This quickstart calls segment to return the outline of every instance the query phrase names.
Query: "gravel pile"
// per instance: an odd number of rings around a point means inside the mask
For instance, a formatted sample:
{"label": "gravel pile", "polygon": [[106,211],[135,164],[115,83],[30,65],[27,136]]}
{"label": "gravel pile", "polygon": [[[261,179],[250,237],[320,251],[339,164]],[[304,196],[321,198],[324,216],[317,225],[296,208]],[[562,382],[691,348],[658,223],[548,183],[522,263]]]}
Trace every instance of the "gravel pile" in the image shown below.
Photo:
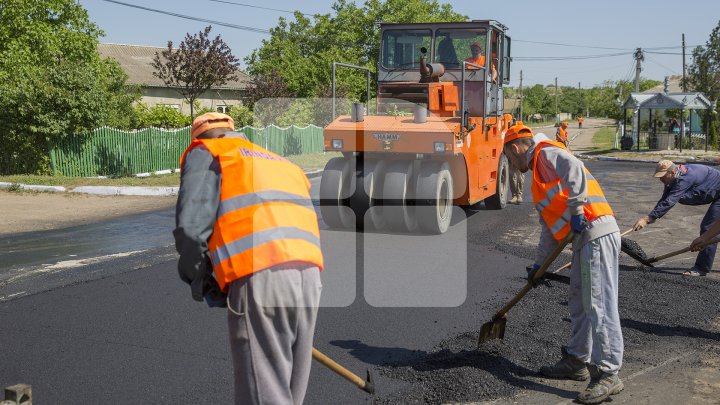
{"label": "gravel pile", "polygon": [[[419,352],[408,360],[386,364],[380,368],[381,375],[411,383],[411,389],[378,399],[378,403],[428,403],[432,404],[488,400],[511,396],[520,389],[543,390],[553,389],[536,376],[536,370],[542,365],[556,361],[560,355],[560,347],[569,336],[570,330],[567,307],[567,286],[552,282],[550,287],[539,287],[531,292],[510,312],[504,340],[489,341],[477,350],[478,331],[481,325],[490,319],[480,319],[468,331],[441,342],[429,353]],[[630,373],[691,350],[717,350],[720,340],[717,324],[713,324],[720,316],[717,300],[720,295],[720,282],[707,278],[684,279],[676,272],[640,271],[638,267],[622,266],[621,271],[620,312],[625,344],[625,365],[621,375]],[[506,297],[497,302],[493,309],[498,308],[517,291],[508,287]]]}

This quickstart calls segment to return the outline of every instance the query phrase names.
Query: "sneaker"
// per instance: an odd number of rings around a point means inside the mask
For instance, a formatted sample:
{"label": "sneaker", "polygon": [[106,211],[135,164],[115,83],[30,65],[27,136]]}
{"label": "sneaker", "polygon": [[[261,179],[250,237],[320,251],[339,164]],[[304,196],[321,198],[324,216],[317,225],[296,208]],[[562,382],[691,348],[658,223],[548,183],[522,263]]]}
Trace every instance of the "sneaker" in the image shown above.
{"label": "sneaker", "polygon": [[523,200],[522,195],[518,195],[516,200],[516,204],[518,204],[518,205],[523,202]]}
{"label": "sneaker", "polygon": [[683,275],[681,276],[688,277],[707,276],[708,272],[709,271],[701,270],[695,266],[692,267],[687,271],[681,274]]}
{"label": "sneaker", "polygon": [[562,379],[569,379],[579,381],[583,381],[589,378],[590,374],[585,363],[581,360],[567,353],[565,347],[562,348],[562,359],[553,365],[540,367],[539,373],[547,377]]}
{"label": "sneaker", "polygon": [[[610,395],[615,395],[621,392],[625,388],[623,383],[616,374],[610,374],[602,372],[598,375],[594,372],[590,382],[587,388],[577,396],[576,400],[583,404],[597,404],[607,400]],[[592,366],[589,368],[596,368],[596,366]]]}
{"label": "sneaker", "polygon": [[517,199],[518,201],[518,196],[514,195],[508,202],[511,204],[518,204]]}

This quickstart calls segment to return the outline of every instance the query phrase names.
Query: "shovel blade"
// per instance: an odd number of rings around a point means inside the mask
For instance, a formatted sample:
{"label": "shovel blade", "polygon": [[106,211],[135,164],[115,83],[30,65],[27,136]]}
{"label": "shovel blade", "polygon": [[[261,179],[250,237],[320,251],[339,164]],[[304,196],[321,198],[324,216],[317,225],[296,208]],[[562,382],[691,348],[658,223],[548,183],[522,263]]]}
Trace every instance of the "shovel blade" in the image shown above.
{"label": "shovel blade", "polygon": [[480,346],[484,343],[490,340],[497,339],[504,339],[505,328],[507,319],[504,317],[500,317],[502,318],[485,323],[481,328],[478,342],[478,346]]}

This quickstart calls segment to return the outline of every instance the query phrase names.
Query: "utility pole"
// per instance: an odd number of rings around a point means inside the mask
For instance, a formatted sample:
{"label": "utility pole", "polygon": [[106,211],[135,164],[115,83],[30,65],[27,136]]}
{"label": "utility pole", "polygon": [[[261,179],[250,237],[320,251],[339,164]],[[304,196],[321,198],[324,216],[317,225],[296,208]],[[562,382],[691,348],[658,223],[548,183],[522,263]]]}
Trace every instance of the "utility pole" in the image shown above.
{"label": "utility pole", "polygon": [[634,54],[634,55],[636,62],[635,88],[636,93],[640,91],[640,81],[641,63],[644,59],[644,57],[643,52],[641,48],[637,48]]}
{"label": "utility pole", "polygon": [[683,32],[682,37],[682,59],[683,67],[682,86],[683,92],[686,92],[686,48],[685,39],[685,35]]}
{"label": "utility pole", "polygon": [[523,121],[523,106],[524,102],[523,97],[523,86],[522,88],[523,82],[523,73],[521,69],[520,71],[520,75],[519,96],[520,100],[519,113],[519,119]]}
{"label": "utility pole", "polygon": [[555,105],[556,121],[560,120],[559,119],[558,100],[558,90],[557,77],[555,77]]}

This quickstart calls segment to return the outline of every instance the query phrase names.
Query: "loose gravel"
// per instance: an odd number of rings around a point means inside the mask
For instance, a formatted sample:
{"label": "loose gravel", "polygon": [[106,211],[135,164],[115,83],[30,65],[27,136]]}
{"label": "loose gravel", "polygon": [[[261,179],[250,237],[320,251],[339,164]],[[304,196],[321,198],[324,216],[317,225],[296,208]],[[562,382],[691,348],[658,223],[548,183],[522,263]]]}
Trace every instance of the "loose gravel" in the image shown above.
{"label": "loose gravel", "polygon": [[[410,383],[412,388],[378,399],[378,403],[424,403],[433,404],[488,400],[510,397],[521,389],[546,391],[559,389],[535,375],[541,365],[555,362],[560,357],[560,348],[571,334],[567,306],[567,286],[553,282],[549,287],[539,287],[530,292],[509,314],[505,339],[487,342],[478,350],[477,342],[480,325],[490,319],[477,319],[478,323],[467,331],[441,342],[430,352],[420,352],[408,360],[387,363],[379,369],[382,375]],[[621,377],[653,364],[657,364],[675,355],[710,348],[717,353],[720,334],[716,321],[720,316],[717,300],[720,295],[720,282],[707,278],[682,278],[678,271],[646,271],[640,267],[622,266],[620,278],[620,313],[625,345],[625,363]],[[506,300],[510,298],[517,290],[508,288]],[[498,308],[505,302],[496,302]]]}

